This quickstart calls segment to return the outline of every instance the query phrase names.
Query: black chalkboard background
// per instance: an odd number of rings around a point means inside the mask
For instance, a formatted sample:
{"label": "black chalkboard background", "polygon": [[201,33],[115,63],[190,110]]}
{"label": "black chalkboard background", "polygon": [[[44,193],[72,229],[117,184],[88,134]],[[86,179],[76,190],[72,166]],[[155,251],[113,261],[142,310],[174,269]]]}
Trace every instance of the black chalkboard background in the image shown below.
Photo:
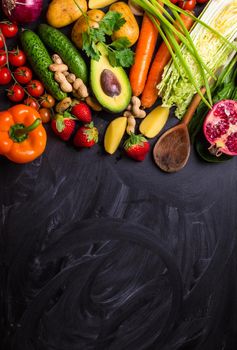
{"label": "black chalkboard background", "polygon": [[[189,350],[231,350],[237,348],[237,326],[236,229],[237,163],[236,159],[217,165],[211,165],[199,160],[193,151],[186,167],[179,173],[170,175],[161,172],[154,164],[151,155],[142,163],[137,163],[124,157],[119,152],[113,156],[106,155],[102,148],[103,132],[112,116],[102,113],[94,117],[100,132],[100,144],[89,150],[79,151],[57,139],[48,127],[48,142],[46,151],[42,157],[28,165],[16,165],[0,157],[0,249],[0,334],[1,350],[88,350],[92,349],[109,350]],[[0,99],[0,111],[9,105],[1,88]],[[175,119],[171,118],[167,127],[175,123]],[[48,1],[44,1],[43,18]]]}

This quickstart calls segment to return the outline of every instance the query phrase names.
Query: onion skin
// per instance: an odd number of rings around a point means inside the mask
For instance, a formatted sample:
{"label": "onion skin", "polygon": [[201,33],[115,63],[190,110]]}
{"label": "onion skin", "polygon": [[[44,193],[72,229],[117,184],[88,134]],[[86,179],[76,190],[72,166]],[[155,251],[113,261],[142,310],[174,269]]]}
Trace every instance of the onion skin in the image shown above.
{"label": "onion skin", "polygon": [[16,23],[23,24],[30,23],[36,21],[40,15],[43,5],[43,0],[2,0],[2,8],[4,13],[11,21]]}

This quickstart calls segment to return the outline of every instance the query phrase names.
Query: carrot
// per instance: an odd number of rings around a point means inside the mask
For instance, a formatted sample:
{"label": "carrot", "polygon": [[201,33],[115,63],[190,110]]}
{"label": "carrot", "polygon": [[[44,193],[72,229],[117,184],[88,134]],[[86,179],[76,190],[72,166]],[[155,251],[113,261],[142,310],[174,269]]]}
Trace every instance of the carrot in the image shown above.
{"label": "carrot", "polygon": [[136,48],[135,53],[135,58],[134,63],[130,70],[129,78],[132,90],[133,95],[138,96],[141,94],[144,88],[148,73],[149,68],[155,48],[158,36],[158,30],[149,17],[145,14],[143,18],[140,34]]}
{"label": "carrot", "polygon": [[[160,46],[156,54],[151,66],[148,76],[141,98],[141,103],[143,107],[148,108],[152,106],[156,101],[158,97],[158,92],[156,86],[160,82],[164,68],[168,63],[171,58],[171,55],[164,41]],[[185,26],[189,30],[193,23],[193,19],[186,15],[181,14],[180,16]],[[179,27],[180,25],[176,19],[175,25]],[[176,37],[176,39],[179,44],[180,40]]]}

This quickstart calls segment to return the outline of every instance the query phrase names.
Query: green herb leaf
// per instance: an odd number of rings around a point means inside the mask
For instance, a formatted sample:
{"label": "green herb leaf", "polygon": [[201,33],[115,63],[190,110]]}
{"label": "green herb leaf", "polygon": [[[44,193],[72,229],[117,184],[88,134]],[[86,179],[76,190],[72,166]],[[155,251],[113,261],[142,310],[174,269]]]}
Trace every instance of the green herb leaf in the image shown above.
{"label": "green herb leaf", "polygon": [[[120,13],[113,11],[108,11],[101,21],[99,23],[99,28],[88,28],[87,32],[82,34],[83,45],[83,49],[87,55],[89,57],[97,61],[98,61],[100,57],[100,53],[96,45],[98,42],[105,43],[106,39],[106,35],[112,35],[114,31],[118,30],[126,22]],[[125,37],[114,41],[111,45],[103,44],[107,47],[108,51],[109,60],[112,66],[117,66],[128,67],[132,65],[134,58],[134,53],[128,48],[130,44],[129,40]]]}
{"label": "green herb leaf", "polygon": [[112,35],[114,31],[116,31],[121,28],[124,23],[126,22],[125,20],[120,13],[113,11],[108,11],[101,21],[99,23],[99,28],[107,35]]}
{"label": "green herb leaf", "polygon": [[109,46],[117,50],[121,50],[125,48],[128,48],[130,44],[130,41],[125,37],[121,37],[123,38],[120,38],[112,42]]}
{"label": "green herb leaf", "polygon": [[100,27],[98,28],[90,28],[89,32],[91,39],[91,41],[96,43],[99,42],[104,42],[106,41],[105,34],[101,29]]}
{"label": "green herb leaf", "polygon": [[90,39],[92,38],[88,32],[86,32],[82,34],[83,45],[83,49],[87,55],[89,57],[90,57],[95,60],[98,61],[100,57],[100,54],[96,46],[96,43]]}
{"label": "green herb leaf", "polygon": [[114,51],[108,51],[108,58],[110,63],[113,67],[117,67],[119,65],[116,57],[116,52]]}
{"label": "green herb leaf", "polygon": [[134,53],[130,50],[132,49],[125,48],[125,49],[117,51],[114,51],[114,54],[116,58],[117,64],[116,66],[129,67],[133,64],[134,58]]}

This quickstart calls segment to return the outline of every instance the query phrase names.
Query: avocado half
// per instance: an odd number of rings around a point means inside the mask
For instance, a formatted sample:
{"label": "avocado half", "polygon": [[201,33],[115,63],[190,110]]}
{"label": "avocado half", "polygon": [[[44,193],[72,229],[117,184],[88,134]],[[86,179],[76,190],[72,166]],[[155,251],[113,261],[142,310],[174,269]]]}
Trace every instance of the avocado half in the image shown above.
{"label": "avocado half", "polygon": [[99,61],[91,60],[90,78],[90,82],[92,90],[96,98],[101,105],[103,107],[107,110],[114,113],[118,113],[126,109],[131,99],[132,92],[129,80],[127,75],[125,71],[122,67],[113,67],[109,62],[106,48],[101,43],[97,43],[97,47],[101,54]]}

